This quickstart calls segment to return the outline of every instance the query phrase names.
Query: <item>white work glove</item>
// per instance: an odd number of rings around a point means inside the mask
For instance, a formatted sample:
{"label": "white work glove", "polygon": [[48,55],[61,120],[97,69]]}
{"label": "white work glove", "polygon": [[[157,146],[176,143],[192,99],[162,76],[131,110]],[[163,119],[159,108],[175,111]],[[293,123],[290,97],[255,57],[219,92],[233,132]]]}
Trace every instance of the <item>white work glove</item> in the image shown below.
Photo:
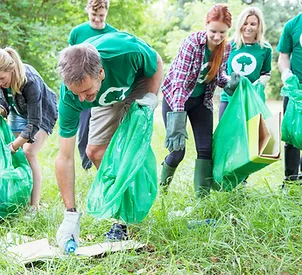
{"label": "white work glove", "polygon": [[66,244],[72,237],[79,247],[80,222],[80,220],[82,213],[65,211],[64,214],[64,219],[59,228],[56,234],[57,243],[60,248],[64,251],[66,246]]}
{"label": "white work glove", "polygon": [[289,68],[287,68],[282,72],[281,79],[283,83],[283,85],[285,85],[285,81],[294,74],[292,72]]}
{"label": "white work glove", "polygon": [[268,75],[263,75],[261,76],[260,77],[260,78],[256,80],[253,84],[261,83],[265,88],[270,79],[270,76]]}
{"label": "white work glove", "polygon": [[157,95],[156,95],[152,93],[148,92],[149,93],[146,93],[142,99],[136,99],[136,101],[139,105],[144,106],[148,106],[154,111],[158,104],[158,100]]}

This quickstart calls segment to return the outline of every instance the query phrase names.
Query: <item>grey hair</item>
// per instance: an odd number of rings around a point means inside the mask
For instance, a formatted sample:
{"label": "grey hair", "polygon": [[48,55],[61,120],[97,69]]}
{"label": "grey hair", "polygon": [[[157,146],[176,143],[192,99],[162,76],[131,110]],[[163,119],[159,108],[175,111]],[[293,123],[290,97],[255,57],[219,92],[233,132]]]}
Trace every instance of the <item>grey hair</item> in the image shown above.
{"label": "grey hair", "polygon": [[98,78],[102,64],[99,53],[93,45],[83,43],[85,44],[81,44],[68,47],[61,51],[59,58],[58,67],[59,73],[63,80],[66,85],[76,84],[77,85],[81,84],[87,76],[89,76],[94,79]]}

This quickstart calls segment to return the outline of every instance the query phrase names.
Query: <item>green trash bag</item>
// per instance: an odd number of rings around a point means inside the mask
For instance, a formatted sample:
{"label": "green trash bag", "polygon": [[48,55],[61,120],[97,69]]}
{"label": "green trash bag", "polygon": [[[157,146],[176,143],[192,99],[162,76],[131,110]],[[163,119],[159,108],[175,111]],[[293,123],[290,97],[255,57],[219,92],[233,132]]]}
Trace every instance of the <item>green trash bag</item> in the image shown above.
{"label": "green trash bag", "polygon": [[263,85],[253,85],[246,77],[241,77],[240,81],[216,129],[213,136],[213,174],[214,182],[212,187],[216,190],[221,190],[229,191],[233,189],[249,175],[265,166],[265,163],[250,167],[245,165],[250,163],[249,149],[248,142],[249,138],[248,133],[248,121],[259,114],[265,119],[271,116],[271,114],[263,99]]}
{"label": "green trash bag", "polygon": [[156,160],[150,144],[153,130],[153,111],[148,107],[140,107],[135,101],[131,106],[127,114],[115,133],[105,153],[101,164],[88,195],[87,212],[94,217],[99,219],[114,218],[129,223],[139,223],[145,218],[153,204],[157,193],[157,183]]}
{"label": "green trash bag", "polygon": [[302,86],[299,82],[298,77],[294,75],[288,79],[287,79],[285,84],[281,90],[281,96],[287,96],[289,99],[287,106],[286,111],[283,118],[281,130],[282,134],[282,140],[287,143],[292,145],[297,148],[301,150],[302,148]]}
{"label": "green trash bag", "polygon": [[16,213],[20,206],[25,206],[29,202],[31,194],[33,182],[31,169],[23,152],[21,148],[14,154],[12,154],[7,145],[15,139],[15,138],[9,127],[4,119],[0,115],[0,216],[2,219],[11,214]]}

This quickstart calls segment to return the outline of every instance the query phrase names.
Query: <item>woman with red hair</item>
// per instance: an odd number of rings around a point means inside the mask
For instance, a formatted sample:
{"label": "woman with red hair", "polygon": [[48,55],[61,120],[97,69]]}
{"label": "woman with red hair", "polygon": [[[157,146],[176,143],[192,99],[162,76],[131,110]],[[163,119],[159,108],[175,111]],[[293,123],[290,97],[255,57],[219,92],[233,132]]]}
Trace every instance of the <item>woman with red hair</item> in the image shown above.
{"label": "woman with red hair", "polygon": [[226,75],[226,63],[230,53],[231,48],[230,44],[226,41],[227,32],[231,26],[232,22],[232,17],[227,6],[221,4],[217,4],[210,9],[206,17],[206,30],[193,33],[184,41],[168,72],[162,87],[163,97],[162,112],[166,130],[166,135],[165,146],[169,149],[169,154],[162,163],[163,167],[161,177],[160,185],[166,187],[169,185],[177,167],[184,157],[185,153],[185,139],[187,138],[186,125],[187,116],[189,118],[193,130],[197,154],[194,177],[194,188],[197,196],[201,197],[210,191],[212,179],[212,143],[213,121],[213,108],[212,99],[214,91],[217,86],[223,88],[227,85],[229,91],[234,90],[239,80],[237,76],[231,78]]}

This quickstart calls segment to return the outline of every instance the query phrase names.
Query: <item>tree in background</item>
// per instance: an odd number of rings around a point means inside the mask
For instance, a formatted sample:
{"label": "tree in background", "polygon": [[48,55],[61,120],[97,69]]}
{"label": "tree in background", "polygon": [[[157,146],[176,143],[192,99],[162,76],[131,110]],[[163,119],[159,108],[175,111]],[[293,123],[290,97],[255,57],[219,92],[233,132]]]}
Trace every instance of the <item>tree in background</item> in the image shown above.
{"label": "tree in background", "polygon": [[[191,32],[204,29],[205,16],[210,7],[219,2],[227,3],[232,13],[235,22],[240,11],[246,7],[248,2],[261,8],[264,14],[267,27],[266,37],[275,50],[283,27],[286,21],[298,13],[298,0],[165,0],[110,0],[110,12],[107,18],[108,22],[120,30],[135,34],[149,43],[159,52],[167,66],[171,63],[182,42]],[[56,69],[58,52],[67,46],[67,38],[72,27],[86,20],[86,15],[83,11],[87,0],[20,0],[16,1],[8,0],[0,0],[0,30],[1,36],[0,47],[12,46],[19,52],[23,60],[35,67],[50,86],[57,92],[60,81]],[[272,98],[280,96],[281,79],[276,64],[278,53],[274,51],[274,59],[272,75],[269,85]],[[232,35],[233,27],[230,32]]]}
{"label": "tree in background", "polygon": [[[68,46],[67,40],[69,33],[73,26],[77,25],[87,19],[84,9],[87,0],[20,0],[16,1],[6,0],[0,0],[0,30],[1,36],[0,47],[11,46],[17,50],[21,56],[23,61],[32,65],[38,70],[48,85],[56,91],[58,91],[60,80],[56,70],[57,62],[57,58],[59,51]],[[120,29],[131,33],[135,33],[139,26],[144,23],[144,11],[151,1],[143,0],[125,0],[121,1],[115,0],[111,0],[110,14],[107,18],[108,22]]]}

